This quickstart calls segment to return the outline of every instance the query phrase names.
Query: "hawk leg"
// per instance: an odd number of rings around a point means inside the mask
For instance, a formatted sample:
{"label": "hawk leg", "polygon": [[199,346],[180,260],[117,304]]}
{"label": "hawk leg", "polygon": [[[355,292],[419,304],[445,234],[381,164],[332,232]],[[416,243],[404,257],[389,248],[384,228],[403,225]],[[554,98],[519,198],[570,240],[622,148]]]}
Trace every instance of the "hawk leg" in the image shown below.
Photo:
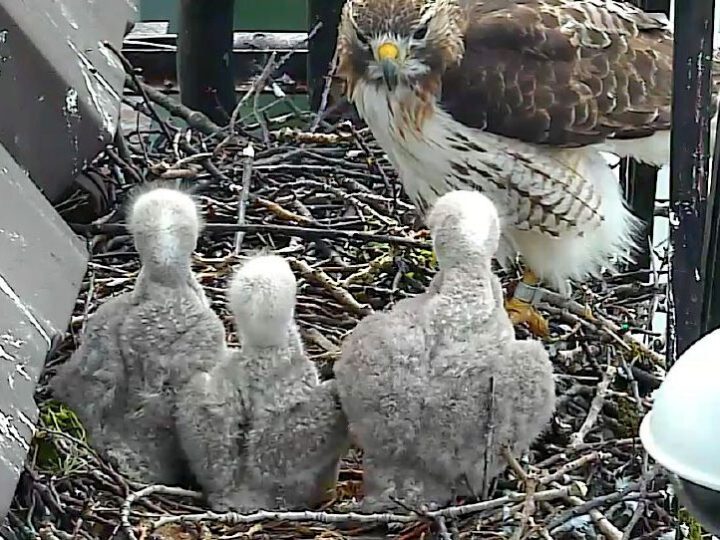
{"label": "hawk leg", "polygon": [[539,280],[531,270],[527,269],[524,273],[521,281],[518,285],[513,296],[505,301],[505,308],[513,324],[516,325],[523,323],[527,323],[530,330],[535,336],[541,337],[545,337],[549,335],[549,325],[547,321],[535,308],[532,303],[534,294],[538,293],[538,288]]}

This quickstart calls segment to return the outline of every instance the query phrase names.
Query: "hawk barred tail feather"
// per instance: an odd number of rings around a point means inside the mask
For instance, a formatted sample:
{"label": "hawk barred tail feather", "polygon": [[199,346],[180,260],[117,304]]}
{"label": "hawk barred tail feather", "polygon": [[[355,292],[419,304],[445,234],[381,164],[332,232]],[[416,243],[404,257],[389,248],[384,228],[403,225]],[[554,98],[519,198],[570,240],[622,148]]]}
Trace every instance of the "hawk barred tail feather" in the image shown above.
{"label": "hawk barred tail feather", "polygon": [[[339,26],[336,76],[343,81],[346,93],[397,170],[407,192],[423,214],[441,194],[454,189],[476,189],[486,194],[497,207],[504,226],[498,261],[507,266],[520,253],[529,272],[524,282],[529,287],[539,280],[568,295],[568,280],[583,280],[612,265],[613,260],[628,260],[637,242],[642,223],[626,208],[618,182],[601,151],[659,166],[669,163],[671,112],[673,35],[667,18],[613,0],[347,0]],[[529,321],[538,334],[546,330],[525,298],[514,297],[509,308],[516,322]],[[715,98],[720,87],[720,70],[717,63],[712,75]]]}

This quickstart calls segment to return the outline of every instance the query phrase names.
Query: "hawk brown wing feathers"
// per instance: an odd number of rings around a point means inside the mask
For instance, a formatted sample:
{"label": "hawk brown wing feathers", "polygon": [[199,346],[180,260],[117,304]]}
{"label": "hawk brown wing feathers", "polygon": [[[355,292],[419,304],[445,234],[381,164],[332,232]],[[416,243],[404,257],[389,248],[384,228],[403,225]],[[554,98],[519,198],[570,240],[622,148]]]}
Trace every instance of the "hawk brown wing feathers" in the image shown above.
{"label": "hawk brown wing feathers", "polygon": [[[466,1],[465,52],[462,61],[443,75],[441,104],[455,119],[463,124],[527,142],[562,147],[574,147],[603,142],[606,138],[631,139],[650,136],[656,132],[670,129],[672,76],[673,36],[668,24],[660,18],[628,5],[598,0],[527,0],[512,2],[506,0]],[[718,77],[714,74],[714,86],[717,93]]]}

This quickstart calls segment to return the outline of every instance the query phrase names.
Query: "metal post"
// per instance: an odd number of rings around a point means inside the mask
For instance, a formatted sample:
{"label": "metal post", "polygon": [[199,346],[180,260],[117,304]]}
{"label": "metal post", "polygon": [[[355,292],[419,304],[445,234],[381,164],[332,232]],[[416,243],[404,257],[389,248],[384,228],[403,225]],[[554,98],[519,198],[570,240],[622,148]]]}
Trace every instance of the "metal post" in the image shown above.
{"label": "metal post", "polygon": [[233,46],[233,26],[234,0],[181,0],[178,38],[177,67],[182,103],[192,109],[202,112],[219,124],[226,124],[236,101],[232,68]]}
{"label": "metal post", "polygon": [[[658,168],[648,165],[642,164],[630,159],[624,159],[620,166],[621,180],[625,188],[625,197],[633,212],[645,225],[643,238],[652,240],[654,232],[654,216]],[[634,4],[646,11],[663,13],[669,16],[671,0],[633,0]],[[646,269],[650,267],[652,254],[649,243],[645,241],[641,246],[641,250],[636,257],[635,262],[630,269],[635,270]]]}
{"label": "metal post", "polygon": [[720,190],[718,186],[720,178],[720,135],[716,126],[712,166],[712,178],[710,186],[705,224],[704,244],[703,248],[702,263],[704,283],[704,290],[702,332],[704,334],[720,327]]}
{"label": "metal post", "polygon": [[710,80],[714,22],[714,0],[696,0],[692,2],[676,0],[674,13],[675,41],[674,46],[673,109],[671,145],[670,250],[670,289],[668,298],[669,316],[667,331],[667,346],[668,366],[672,364],[689,346],[701,336],[704,290],[701,263],[709,170]]}
{"label": "metal post", "polygon": [[311,109],[316,111],[319,109],[326,78],[330,68],[336,44],[338,26],[344,0],[308,0],[308,8],[309,30],[311,30],[320,22],[322,26],[308,45],[307,77],[309,89]]}
{"label": "metal post", "polygon": [[637,162],[631,159],[623,159],[620,166],[621,180],[624,186],[626,200],[632,209],[634,215],[642,220],[644,227],[639,251],[635,256],[635,261],[629,266],[630,271],[647,269],[651,267],[652,251],[650,245],[654,232],[654,218],[658,169],[653,166]]}

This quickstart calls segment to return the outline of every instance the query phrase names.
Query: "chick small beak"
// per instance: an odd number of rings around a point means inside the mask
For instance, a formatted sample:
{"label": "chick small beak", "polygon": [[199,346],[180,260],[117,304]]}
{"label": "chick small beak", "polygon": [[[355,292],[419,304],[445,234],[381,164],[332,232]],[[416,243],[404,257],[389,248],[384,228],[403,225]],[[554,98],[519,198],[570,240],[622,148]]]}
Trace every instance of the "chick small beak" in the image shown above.
{"label": "chick small beak", "polygon": [[389,91],[391,91],[397,86],[398,74],[398,69],[397,62],[400,52],[398,47],[395,43],[389,42],[385,42],[380,45],[377,50],[377,56],[381,65],[384,80]]}

